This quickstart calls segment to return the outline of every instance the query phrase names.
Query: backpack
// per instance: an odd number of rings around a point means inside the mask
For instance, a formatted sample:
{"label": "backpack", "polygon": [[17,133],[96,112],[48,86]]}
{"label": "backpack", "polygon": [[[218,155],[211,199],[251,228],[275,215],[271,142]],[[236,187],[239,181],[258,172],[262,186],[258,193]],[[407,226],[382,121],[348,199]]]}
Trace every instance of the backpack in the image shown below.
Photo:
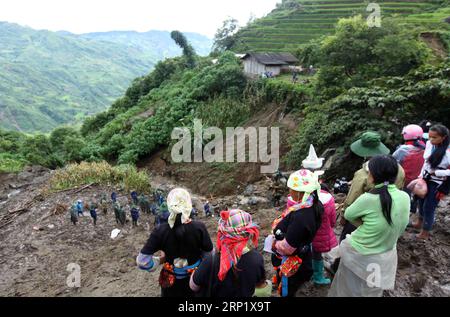
{"label": "backpack", "polygon": [[417,178],[420,174],[425,161],[423,157],[424,153],[424,150],[413,148],[405,157],[402,163],[403,168],[405,173],[405,187],[409,185],[409,183]]}

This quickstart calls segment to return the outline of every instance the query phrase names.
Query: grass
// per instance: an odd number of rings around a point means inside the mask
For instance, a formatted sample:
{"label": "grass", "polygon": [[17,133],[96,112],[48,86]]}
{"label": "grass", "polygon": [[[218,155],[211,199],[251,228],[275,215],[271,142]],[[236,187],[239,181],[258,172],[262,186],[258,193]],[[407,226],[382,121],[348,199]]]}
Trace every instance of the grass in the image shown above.
{"label": "grass", "polygon": [[150,179],[149,175],[143,171],[138,171],[135,166],[125,165],[113,166],[105,162],[95,163],[83,162],[79,164],[71,164],[62,169],[56,171],[50,180],[50,191],[54,192],[77,187],[94,183],[105,186],[117,185],[122,187],[127,191],[137,190],[138,192],[151,193]]}
{"label": "grass", "polygon": [[0,153],[0,173],[17,173],[22,171],[23,169],[28,163],[27,161],[21,158],[19,158],[13,155],[9,154],[2,153],[1,155]]}

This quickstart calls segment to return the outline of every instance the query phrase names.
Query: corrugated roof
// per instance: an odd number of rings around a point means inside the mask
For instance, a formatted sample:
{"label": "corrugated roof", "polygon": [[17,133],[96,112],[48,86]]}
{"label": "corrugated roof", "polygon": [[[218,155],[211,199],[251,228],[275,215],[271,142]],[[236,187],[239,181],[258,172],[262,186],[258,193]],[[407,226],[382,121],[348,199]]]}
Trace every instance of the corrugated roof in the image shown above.
{"label": "corrugated roof", "polygon": [[285,65],[298,62],[298,59],[295,57],[290,53],[248,53],[241,59],[245,59],[248,57],[253,57],[260,63],[266,65]]}

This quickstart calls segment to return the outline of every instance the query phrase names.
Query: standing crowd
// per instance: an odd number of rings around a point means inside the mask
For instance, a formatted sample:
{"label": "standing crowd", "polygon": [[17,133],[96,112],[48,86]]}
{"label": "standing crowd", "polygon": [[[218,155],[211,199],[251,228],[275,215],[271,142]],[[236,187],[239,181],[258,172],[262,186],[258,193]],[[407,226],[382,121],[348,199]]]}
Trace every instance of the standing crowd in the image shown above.
{"label": "standing crowd", "polygon": [[[424,123],[423,127],[416,125],[407,125],[403,130],[404,143],[391,156],[389,149],[382,143],[380,134],[369,130],[351,145],[351,151],[366,161],[355,174],[345,201],[338,208],[343,228],[339,241],[334,232],[337,211],[334,197],[325,184],[321,182],[323,159],[318,158],[312,145],[308,158],[302,162],[302,169],[291,174],[287,182],[287,203],[282,213],[273,221],[271,234],[266,238],[264,251],[271,253],[271,261],[275,274],[271,279],[267,276],[263,256],[258,250],[259,228],[249,213],[238,209],[221,211],[217,229],[217,239],[214,245],[203,223],[192,219],[193,206],[190,195],[186,190],[179,188],[172,190],[167,197],[168,220],[154,229],[136,260],[139,268],[148,271],[161,270],[159,281],[162,297],[187,297],[192,296],[215,297],[270,297],[274,288],[283,297],[292,297],[304,283],[311,280],[317,285],[331,285],[328,296],[382,296],[383,292],[394,288],[397,268],[397,243],[408,225],[420,230],[417,240],[430,240],[436,209],[440,200],[449,193],[450,167],[449,130],[444,125]],[[334,276],[332,280],[326,277],[322,255],[338,246],[340,256],[330,268]],[[373,279],[373,272],[378,272],[379,276]]]}

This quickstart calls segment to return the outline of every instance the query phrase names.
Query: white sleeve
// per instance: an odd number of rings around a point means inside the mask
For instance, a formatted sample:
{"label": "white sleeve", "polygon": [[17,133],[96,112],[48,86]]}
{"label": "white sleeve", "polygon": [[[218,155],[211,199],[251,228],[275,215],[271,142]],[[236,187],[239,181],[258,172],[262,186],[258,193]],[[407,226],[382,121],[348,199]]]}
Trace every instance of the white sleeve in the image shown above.
{"label": "white sleeve", "polygon": [[446,169],[448,170],[437,170],[435,171],[435,175],[438,177],[450,177],[450,169]]}

